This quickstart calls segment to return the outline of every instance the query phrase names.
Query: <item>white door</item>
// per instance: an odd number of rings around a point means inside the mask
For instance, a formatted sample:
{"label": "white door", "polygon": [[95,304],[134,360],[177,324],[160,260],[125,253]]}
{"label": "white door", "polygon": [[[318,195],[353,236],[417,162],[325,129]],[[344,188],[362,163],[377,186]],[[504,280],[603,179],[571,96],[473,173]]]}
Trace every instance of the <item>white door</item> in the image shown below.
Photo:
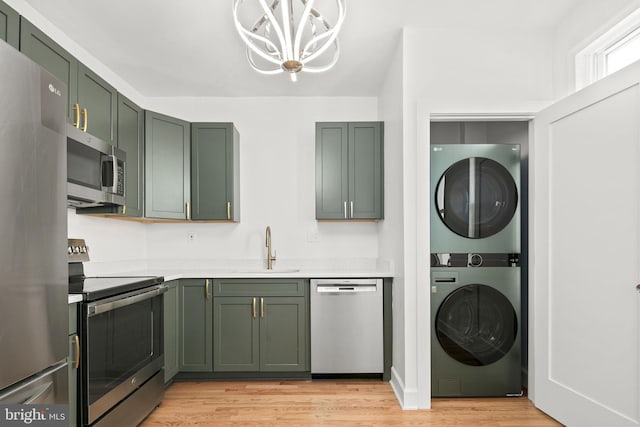
{"label": "white door", "polygon": [[636,290],[640,277],[640,62],[556,103],[535,117],[535,142],[531,148],[532,185],[530,190],[532,211],[530,296],[533,326],[531,348],[533,376],[530,380],[531,396],[537,407],[568,426],[640,426],[640,317],[640,295]]}

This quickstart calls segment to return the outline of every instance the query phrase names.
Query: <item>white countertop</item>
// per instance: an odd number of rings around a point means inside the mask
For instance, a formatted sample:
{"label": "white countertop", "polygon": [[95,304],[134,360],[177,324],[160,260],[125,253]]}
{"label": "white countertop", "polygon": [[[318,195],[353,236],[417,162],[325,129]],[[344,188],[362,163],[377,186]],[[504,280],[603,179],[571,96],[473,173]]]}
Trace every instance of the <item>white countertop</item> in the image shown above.
{"label": "white countertop", "polygon": [[101,263],[91,261],[85,264],[85,275],[90,276],[163,276],[168,281],[186,278],[330,278],[382,278],[393,277],[393,269],[390,262],[370,259],[355,259],[319,260],[287,260],[277,261],[272,270],[267,270],[265,263],[258,260],[208,260],[198,259],[139,261],[135,263],[124,264],[120,263]]}
{"label": "white countertop", "polygon": [[146,276],[163,276],[166,281],[188,278],[192,278],[196,279],[201,278],[205,279],[222,278],[381,278],[392,277],[391,272],[379,270],[323,270],[301,269],[281,269],[275,268],[271,271],[264,269],[233,270],[215,269],[151,269],[132,271],[114,274],[115,275]]}

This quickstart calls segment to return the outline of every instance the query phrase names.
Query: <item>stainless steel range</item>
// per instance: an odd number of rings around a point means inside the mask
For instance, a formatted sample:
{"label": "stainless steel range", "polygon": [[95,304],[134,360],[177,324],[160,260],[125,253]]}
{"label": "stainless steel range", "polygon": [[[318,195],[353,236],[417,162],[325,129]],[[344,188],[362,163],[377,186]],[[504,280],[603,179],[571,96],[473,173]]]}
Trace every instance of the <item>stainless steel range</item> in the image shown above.
{"label": "stainless steel range", "polygon": [[140,423],[153,409],[159,405],[164,393],[163,368],[163,294],[167,289],[162,276],[130,277],[85,277],[83,262],[88,261],[88,248],[82,239],[69,239],[68,245],[69,265],[69,293],[83,295],[79,316],[80,321],[81,361],[79,392],[80,419],[85,426],[134,426]]}

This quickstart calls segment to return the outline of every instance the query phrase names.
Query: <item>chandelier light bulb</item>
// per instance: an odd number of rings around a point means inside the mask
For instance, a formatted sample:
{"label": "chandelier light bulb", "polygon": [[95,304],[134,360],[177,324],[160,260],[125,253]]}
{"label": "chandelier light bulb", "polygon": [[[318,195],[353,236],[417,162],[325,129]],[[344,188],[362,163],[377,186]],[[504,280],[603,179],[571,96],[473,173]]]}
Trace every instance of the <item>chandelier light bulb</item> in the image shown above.
{"label": "chandelier light bulb", "polygon": [[[248,61],[252,68],[263,74],[289,73],[292,81],[296,81],[298,72],[322,72],[328,70],[337,62],[339,55],[339,46],[337,36],[345,17],[345,0],[271,0],[269,5],[266,0],[233,0],[233,16],[236,29],[247,46],[246,53]],[[322,4],[324,16],[313,4]]]}

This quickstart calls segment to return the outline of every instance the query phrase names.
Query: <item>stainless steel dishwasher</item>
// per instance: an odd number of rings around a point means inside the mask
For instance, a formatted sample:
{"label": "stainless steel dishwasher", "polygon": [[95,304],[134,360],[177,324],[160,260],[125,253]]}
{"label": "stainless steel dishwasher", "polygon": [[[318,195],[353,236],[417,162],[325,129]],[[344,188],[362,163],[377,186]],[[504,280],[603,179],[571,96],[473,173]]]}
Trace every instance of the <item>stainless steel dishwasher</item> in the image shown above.
{"label": "stainless steel dishwasher", "polygon": [[382,279],[312,279],[310,283],[311,287],[310,306],[311,316],[311,374],[361,374],[382,373],[384,369],[383,332],[383,300]]}

